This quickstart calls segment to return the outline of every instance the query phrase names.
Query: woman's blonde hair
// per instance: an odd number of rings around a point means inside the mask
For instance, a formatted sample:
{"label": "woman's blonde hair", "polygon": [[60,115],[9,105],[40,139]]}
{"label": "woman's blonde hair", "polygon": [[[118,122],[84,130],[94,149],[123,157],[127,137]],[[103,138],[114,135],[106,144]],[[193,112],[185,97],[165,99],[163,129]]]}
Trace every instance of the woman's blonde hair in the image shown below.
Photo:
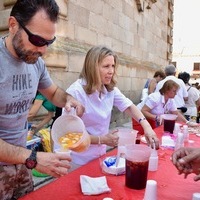
{"label": "woman's blonde hair", "polygon": [[114,87],[116,84],[115,75],[116,77],[116,69],[118,60],[117,56],[113,51],[108,48],[104,46],[94,46],[87,52],[84,63],[83,68],[80,74],[80,78],[82,78],[86,80],[86,84],[84,87],[84,89],[87,94],[91,94],[97,90],[100,91],[102,91],[102,84],[99,71],[99,65],[103,60],[105,58],[108,56],[112,56],[114,57],[115,67],[113,76],[111,80],[110,84],[106,85],[105,86],[108,91],[112,91]]}
{"label": "woman's blonde hair", "polygon": [[175,81],[171,80],[167,80],[163,85],[163,86],[159,91],[162,95],[166,93],[166,92],[170,90],[174,87],[177,89],[179,89],[179,86]]}

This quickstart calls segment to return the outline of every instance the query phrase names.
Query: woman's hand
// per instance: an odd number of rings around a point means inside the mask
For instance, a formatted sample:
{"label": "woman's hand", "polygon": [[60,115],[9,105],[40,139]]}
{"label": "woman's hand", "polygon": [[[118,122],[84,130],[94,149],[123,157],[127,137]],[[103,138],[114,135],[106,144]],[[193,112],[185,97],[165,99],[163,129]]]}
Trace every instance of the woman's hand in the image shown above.
{"label": "woman's hand", "polygon": [[118,133],[117,135],[118,130],[115,130],[111,132],[106,135],[102,136],[101,135],[101,139],[102,143],[112,147],[116,147],[118,144],[118,138],[119,140]]}
{"label": "woman's hand", "polygon": [[148,129],[147,127],[144,131],[146,140],[148,145],[152,147],[151,148],[159,149],[159,139],[158,139],[156,134],[150,126]]}
{"label": "woman's hand", "polygon": [[200,126],[198,123],[194,122],[192,122],[188,121],[186,124],[191,127],[196,127]]}

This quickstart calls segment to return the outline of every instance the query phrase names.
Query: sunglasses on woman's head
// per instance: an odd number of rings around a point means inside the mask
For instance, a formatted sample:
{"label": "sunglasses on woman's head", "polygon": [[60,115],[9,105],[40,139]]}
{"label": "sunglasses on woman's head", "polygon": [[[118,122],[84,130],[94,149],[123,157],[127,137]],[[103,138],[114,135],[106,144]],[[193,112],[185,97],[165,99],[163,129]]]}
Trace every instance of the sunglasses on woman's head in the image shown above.
{"label": "sunglasses on woman's head", "polygon": [[40,47],[47,45],[47,46],[50,45],[55,41],[56,37],[54,36],[55,37],[51,40],[47,40],[43,38],[40,36],[34,34],[29,31],[22,23],[18,21],[18,22],[25,32],[27,33],[29,41],[34,45]]}

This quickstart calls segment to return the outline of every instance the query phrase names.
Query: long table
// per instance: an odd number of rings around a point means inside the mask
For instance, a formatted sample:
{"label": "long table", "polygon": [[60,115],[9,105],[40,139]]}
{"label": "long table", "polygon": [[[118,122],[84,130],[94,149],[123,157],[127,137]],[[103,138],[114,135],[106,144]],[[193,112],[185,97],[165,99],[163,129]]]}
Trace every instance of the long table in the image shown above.
{"label": "long table", "polygon": [[[112,199],[117,200],[142,200],[144,196],[145,189],[139,190],[130,189],[125,186],[125,175],[116,176],[114,175],[105,175],[100,168],[99,159],[96,159],[89,163],[58,179],[19,199],[22,200],[76,200],[101,200],[106,197],[114,198]],[[155,180],[157,181],[158,189],[158,200],[188,200],[192,199],[192,194],[196,192],[200,192],[200,182],[194,182],[193,180],[194,174],[189,175],[185,180],[183,175],[179,175],[176,169],[171,162],[170,157],[174,150],[160,148],[158,152],[159,158],[158,170],[155,172],[148,172],[148,179]],[[91,177],[95,177],[106,176],[107,181],[108,185],[111,189],[111,193],[102,194],[95,196],[88,196],[84,195],[81,191],[80,182],[80,175],[86,175]],[[195,141],[194,146],[200,146],[200,138],[194,134],[190,134],[190,139]],[[163,132],[163,128],[162,126],[155,129],[155,133],[156,132],[160,138]],[[115,155],[117,150],[109,151],[106,156]]]}

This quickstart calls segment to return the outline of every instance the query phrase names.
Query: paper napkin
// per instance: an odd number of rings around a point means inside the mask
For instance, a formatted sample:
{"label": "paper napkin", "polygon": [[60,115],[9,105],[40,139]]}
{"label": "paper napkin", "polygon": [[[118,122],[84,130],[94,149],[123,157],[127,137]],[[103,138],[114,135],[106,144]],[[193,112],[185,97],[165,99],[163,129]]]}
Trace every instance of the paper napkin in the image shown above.
{"label": "paper napkin", "polygon": [[105,176],[99,177],[97,177],[93,178],[85,175],[81,175],[80,178],[81,189],[83,194],[86,195],[97,195],[102,193],[106,193],[111,191],[112,190],[108,187],[106,178]]}

